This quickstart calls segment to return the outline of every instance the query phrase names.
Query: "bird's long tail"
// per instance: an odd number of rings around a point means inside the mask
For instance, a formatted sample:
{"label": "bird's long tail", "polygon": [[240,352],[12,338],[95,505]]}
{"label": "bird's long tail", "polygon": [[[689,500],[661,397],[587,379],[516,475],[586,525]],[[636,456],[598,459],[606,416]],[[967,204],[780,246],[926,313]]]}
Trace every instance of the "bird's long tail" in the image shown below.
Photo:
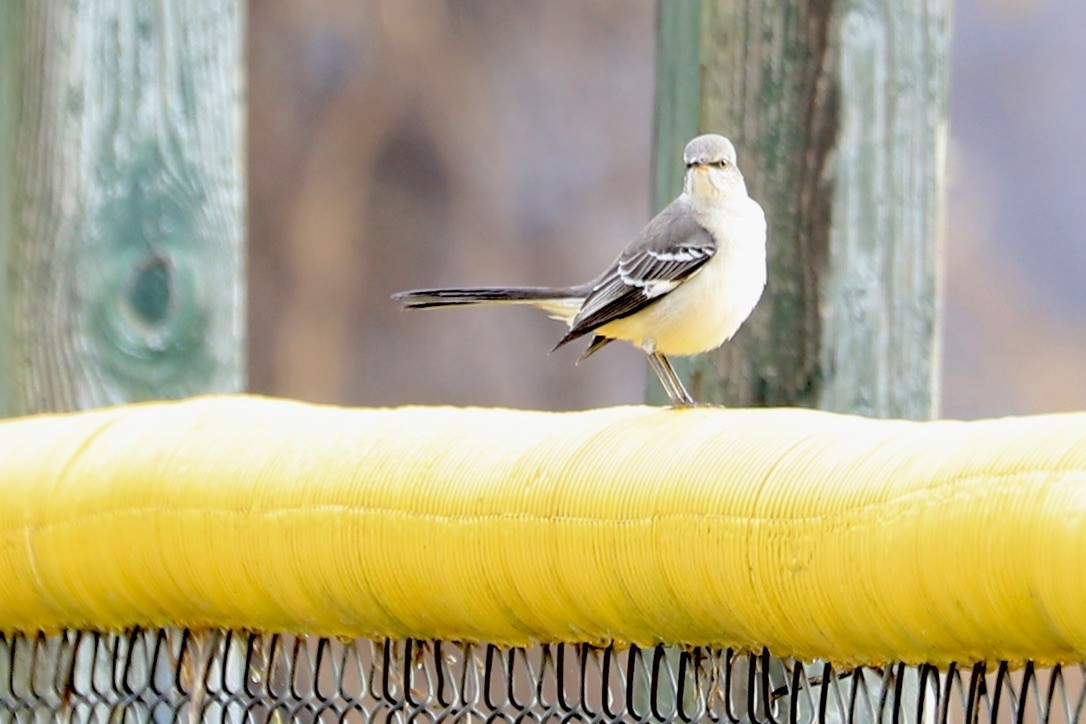
{"label": "bird's long tail", "polygon": [[405,308],[421,309],[448,306],[490,304],[527,304],[541,308],[557,318],[567,320],[573,317],[583,301],[583,294],[572,288],[530,287],[467,287],[463,288],[439,288],[412,290],[395,293],[392,298],[401,302]]}

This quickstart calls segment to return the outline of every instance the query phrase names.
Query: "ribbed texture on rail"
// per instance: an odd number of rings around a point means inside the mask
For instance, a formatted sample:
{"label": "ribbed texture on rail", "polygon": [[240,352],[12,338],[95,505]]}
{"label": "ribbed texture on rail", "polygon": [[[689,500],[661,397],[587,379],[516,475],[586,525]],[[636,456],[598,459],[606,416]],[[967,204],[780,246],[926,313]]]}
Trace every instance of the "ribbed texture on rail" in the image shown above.
{"label": "ribbed texture on rail", "polygon": [[749,647],[846,663],[1085,659],[1086,644],[1086,413],[961,423],[882,421],[794,409],[759,410],[618,408],[566,413],[450,408],[347,409],[229,395],[0,423],[0,628],[7,630],[183,625],[328,634],[476,640],[515,645],[539,641],[652,642]]}

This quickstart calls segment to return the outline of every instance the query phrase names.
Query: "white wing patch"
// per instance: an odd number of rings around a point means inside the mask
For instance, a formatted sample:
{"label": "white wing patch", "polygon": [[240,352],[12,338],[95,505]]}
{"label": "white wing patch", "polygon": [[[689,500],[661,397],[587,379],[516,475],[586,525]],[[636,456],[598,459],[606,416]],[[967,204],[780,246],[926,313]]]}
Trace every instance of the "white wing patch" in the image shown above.
{"label": "white wing patch", "polygon": [[702,257],[705,254],[700,249],[690,247],[686,248],[657,250],[650,249],[645,251],[648,255],[662,262],[688,262]]}
{"label": "white wing patch", "polygon": [[632,288],[638,289],[649,299],[661,296],[673,290],[691,273],[689,268],[698,266],[714,252],[714,248],[699,246],[677,246],[663,249],[646,249],[621,260],[618,265],[617,274],[622,283]]}
{"label": "white wing patch", "polygon": [[627,283],[642,287],[645,294],[648,298],[653,298],[661,296],[671,291],[679,286],[679,282],[666,280],[642,280],[638,281],[627,281]]}

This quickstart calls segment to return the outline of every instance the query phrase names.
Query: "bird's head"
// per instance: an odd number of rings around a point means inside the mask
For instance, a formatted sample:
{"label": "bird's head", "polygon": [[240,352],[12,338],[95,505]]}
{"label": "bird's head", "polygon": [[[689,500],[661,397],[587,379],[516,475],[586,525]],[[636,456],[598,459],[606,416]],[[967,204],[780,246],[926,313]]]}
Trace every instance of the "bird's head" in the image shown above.
{"label": "bird's head", "polygon": [[733,145],[727,138],[716,134],[707,134],[696,137],[687,144],[684,153],[684,161],[686,168],[684,183],[684,192],[696,206],[709,206],[737,196],[745,196],[747,192],[743,177],[736,164],[736,153]]}

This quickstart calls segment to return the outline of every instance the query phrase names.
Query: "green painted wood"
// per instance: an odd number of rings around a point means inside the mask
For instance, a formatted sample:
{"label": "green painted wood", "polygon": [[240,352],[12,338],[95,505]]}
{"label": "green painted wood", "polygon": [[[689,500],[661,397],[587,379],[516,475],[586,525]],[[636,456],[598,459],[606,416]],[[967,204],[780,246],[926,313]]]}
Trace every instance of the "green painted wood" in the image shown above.
{"label": "green painted wood", "polygon": [[81,0],[71,2],[5,3],[0,11],[0,94],[0,257],[6,282],[0,290],[4,321],[0,327],[0,401],[6,414],[77,409],[136,400],[242,389],[243,381],[243,191],[242,123],[243,7],[240,0]]}
{"label": "green painted wood", "polygon": [[[699,3],[661,3],[657,66],[690,87],[689,75],[697,72],[701,98],[695,106],[683,92],[657,85],[656,163],[678,163],[672,156],[688,136],[694,119],[699,132],[721,132],[734,140],[752,195],[763,204],[769,221],[770,277],[763,301],[738,336],[719,351],[677,364],[697,400],[735,405],[793,404],[881,416],[924,418],[936,413],[940,298],[937,230],[946,140],[949,0],[803,1],[756,0],[748,3],[705,0]],[[686,37],[664,38],[665,20],[694,6],[700,9],[696,59]],[[672,175],[654,174],[654,199],[671,198],[680,188]]]}
{"label": "green painted wood", "polygon": [[681,189],[685,170],[681,159],[686,142],[699,132],[698,114],[701,100],[700,48],[701,10],[700,0],[689,2],[658,2],[656,9],[656,41],[654,139],[652,161],[652,196],[653,214],[668,204]]}
{"label": "green painted wood", "polygon": [[[7,2],[0,6],[0,271],[0,415],[69,410],[147,399],[243,388],[243,192],[242,121],[243,16],[241,0],[75,0],[68,2]],[[96,662],[81,658],[75,666],[87,672]],[[14,671],[31,672],[26,660],[14,663]],[[8,664],[2,664],[0,676],[11,677]],[[16,691],[31,686],[19,680]]]}

